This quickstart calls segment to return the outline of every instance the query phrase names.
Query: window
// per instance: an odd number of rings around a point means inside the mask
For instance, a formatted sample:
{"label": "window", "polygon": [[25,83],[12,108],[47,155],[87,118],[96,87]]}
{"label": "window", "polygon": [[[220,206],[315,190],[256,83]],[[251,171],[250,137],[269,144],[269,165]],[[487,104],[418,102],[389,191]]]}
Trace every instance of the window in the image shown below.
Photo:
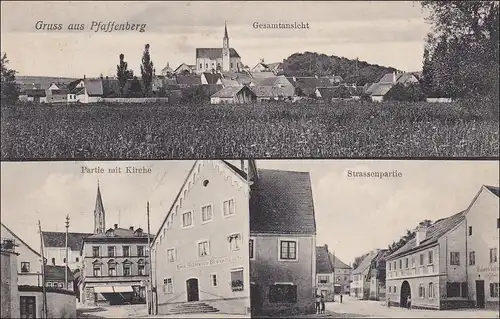
{"label": "window", "polygon": [[115,257],[115,247],[113,246],[108,246],[108,257]]}
{"label": "window", "polygon": [[116,276],[116,263],[112,261],[111,260],[108,264],[108,275],[111,276]]}
{"label": "window", "polygon": [[59,283],[59,288],[63,288],[64,287],[63,283]]}
{"label": "window", "polygon": [[412,255],[411,258],[412,264],[412,268],[416,267],[415,266],[415,255]]}
{"label": "window", "polygon": [[231,216],[235,214],[235,203],[234,199],[230,199],[232,200],[227,200],[223,202],[223,216],[226,217]]}
{"label": "window", "polygon": [[419,285],[419,298],[425,298],[425,288],[423,284],[421,282]]}
{"label": "window", "polygon": [[391,290],[392,286],[389,286],[388,288],[388,292],[391,293],[391,292],[392,288]]}
{"label": "window", "polygon": [[397,289],[395,285],[393,288],[393,292],[396,294]]}
{"label": "window", "polygon": [[203,67],[201,62],[200,65],[200,69],[204,68]]}
{"label": "window", "polygon": [[202,214],[202,222],[207,222],[212,220],[213,218],[212,205],[206,205],[208,206],[204,206],[201,208]]}
{"label": "window", "polygon": [[138,274],[139,276],[143,276],[146,275],[145,268],[145,264],[144,260],[139,260],[138,263]]}
{"label": "window", "polygon": [[327,284],[329,281],[329,277],[326,275],[319,275],[318,278],[318,283]]}
{"label": "window", "polygon": [[433,251],[431,250],[429,251],[428,252],[428,264],[433,264]]}
{"label": "window", "polygon": [[51,258],[52,265],[55,265],[55,258]]}
{"label": "window", "polygon": [[201,257],[208,256],[210,253],[209,241],[202,241],[198,243],[198,256]]}
{"label": "window", "polygon": [[469,251],[469,265],[475,265],[475,251],[471,251],[470,253]]}
{"label": "window", "polygon": [[249,258],[252,259],[254,258],[254,239],[249,239]]}
{"label": "window", "polygon": [[101,265],[97,264],[93,265],[93,276],[96,277],[100,277],[101,275]]}
{"label": "window", "polygon": [[144,246],[137,246],[137,256],[140,257],[144,257]]}
{"label": "window", "polygon": [[468,233],[469,236],[473,235],[472,234],[472,226],[469,226]]}
{"label": "window", "polygon": [[402,264],[402,259],[400,259],[399,262],[399,269],[403,269]]}
{"label": "window", "polygon": [[232,251],[236,251],[240,250],[241,244],[241,239],[242,241],[241,234],[239,233],[235,234],[233,234],[228,237],[228,238],[230,245],[230,250]]}
{"label": "window", "polygon": [[52,287],[52,283],[50,282],[48,282],[47,285],[48,287]]}
{"label": "window", "polygon": [[209,69],[208,68],[208,63],[206,63],[205,66],[205,68]]}
{"label": "window", "polygon": [[347,281],[347,276],[344,276],[344,281]]}
{"label": "window", "polygon": [[409,259],[407,258],[405,258],[405,269],[408,269],[409,267]]}
{"label": "window", "polygon": [[467,282],[448,282],[447,285],[447,297],[461,297],[466,298],[467,296]]}
{"label": "window", "polygon": [[243,291],[244,289],[243,273],[243,269],[235,269],[231,270],[231,285],[232,291]]}
{"label": "window", "polygon": [[66,258],[63,258],[63,263],[66,263]]}
{"label": "window", "polygon": [[421,267],[424,263],[424,254],[421,254],[419,255],[420,259],[420,265]]}
{"label": "window", "polygon": [[396,267],[397,265],[395,260],[393,266],[394,270],[395,270],[398,268]]}
{"label": "window", "polygon": [[460,253],[458,252],[450,252],[450,265],[460,265]]}
{"label": "window", "polygon": [[76,257],[76,262],[79,262],[79,257]]}
{"label": "window", "polygon": [[231,61],[230,66],[232,69],[233,67],[233,63]]}
{"label": "window", "polygon": [[24,273],[30,272],[30,263],[28,262],[21,262],[21,272]]}
{"label": "window", "polygon": [[430,298],[434,298],[434,287],[432,281],[430,284],[429,282],[428,289],[428,297]]}
{"label": "window", "polygon": [[175,262],[175,248],[170,248],[172,249],[167,249],[167,261],[170,262]]}
{"label": "window", "polygon": [[392,264],[393,263],[388,263],[388,270],[391,271],[391,270],[392,266],[391,268]]}
{"label": "window", "polygon": [[131,264],[129,262],[125,262],[123,265],[123,276],[131,276]]}
{"label": "window", "polygon": [[171,278],[165,278],[163,282],[163,287],[164,293],[171,294],[173,293],[173,279]]}
{"label": "window", "polygon": [[192,216],[192,212],[186,212],[182,214],[182,227],[188,227],[192,225],[193,223]]}
{"label": "window", "polygon": [[130,255],[130,246],[124,246],[122,247],[123,251],[123,257],[129,257]]}
{"label": "window", "polygon": [[498,298],[499,296],[499,287],[500,287],[499,283],[490,283],[490,297],[494,298]]}
{"label": "window", "polygon": [[497,261],[497,249],[495,248],[491,248],[490,251],[490,263],[496,263]]}
{"label": "window", "polygon": [[292,284],[275,284],[270,286],[269,293],[269,301],[272,303],[297,303],[297,286]]}
{"label": "window", "polygon": [[93,246],[93,257],[100,257],[100,247],[96,246]]}
{"label": "window", "polygon": [[212,274],[211,277],[212,286],[215,287],[219,286],[218,285],[217,275],[216,274]]}
{"label": "window", "polygon": [[297,258],[297,242],[295,241],[291,241],[284,240],[280,241],[280,258],[278,259],[285,260],[296,260]]}

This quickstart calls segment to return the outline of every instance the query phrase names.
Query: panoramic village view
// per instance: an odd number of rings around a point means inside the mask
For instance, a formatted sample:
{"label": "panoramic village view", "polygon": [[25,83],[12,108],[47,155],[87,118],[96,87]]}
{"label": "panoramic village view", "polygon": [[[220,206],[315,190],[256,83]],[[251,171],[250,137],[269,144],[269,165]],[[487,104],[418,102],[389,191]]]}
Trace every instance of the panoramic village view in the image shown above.
{"label": "panoramic village view", "polygon": [[[120,176],[111,171],[123,165],[119,162],[98,163],[103,174],[82,173],[85,162],[33,163],[3,163],[2,171],[11,171],[2,181],[2,196],[15,192],[27,201],[20,205],[17,200],[3,201],[2,238],[2,317],[41,318],[164,317],[284,317],[497,317],[499,304],[499,195],[497,162],[487,162],[471,169],[476,175],[469,186],[457,187],[450,176],[435,182],[429,198],[423,187],[436,178],[429,171],[440,171],[453,177],[471,163],[431,162],[427,168],[417,167],[418,162],[369,164],[329,161],[317,165],[314,161],[253,161],[200,160],[162,163],[134,162],[147,170],[157,170],[157,177]],[[338,255],[357,254],[357,246],[370,247],[344,235],[341,230],[352,225],[367,231],[358,238],[386,238],[387,242],[350,260],[341,260]],[[404,173],[403,181],[359,178],[349,179],[350,166],[375,173],[396,167]],[[22,172],[33,175],[35,184],[23,193],[15,180]],[[375,222],[368,222],[367,229],[359,219],[374,205],[383,207]],[[390,189],[401,189],[403,193],[379,192],[378,204],[373,204],[371,191],[384,183]],[[415,197],[415,208],[400,222],[397,214],[408,202],[408,195]],[[56,189],[69,198],[61,206],[53,203]],[[42,214],[52,206],[61,220]],[[357,211],[356,217],[341,217],[344,211]],[[359,194],[369,204],[352,203]],[[41,210],[42,215],[30,213],[29,207]],[[36,165],[51,169],[35,173]],[[397,226],[393,229],[384,224],[384,219]],[[26,217],[22,223],[14,214]],[[412,220],[424,219],[412,227]],[[143,224],[129,225],[134,220]],[[442,195],[433,193],[440,188]],[[171,181],[163,179],[168,173]]]}
{"label": "panoramic village view", "polygon": [[[222,19],[211,25],[220,42],[212,41],[210,47],[198,47],[187,38],[185,45],[196,46],[183,56],[184,62],[174,65],[163,59],[158,61],[160,43],[151,41],[127,43],[127,50],[121,50],[118,42],[115,51],[99,57],[111,62],[106,66],[88,66],[76,77],[33,76],[27,67],[22,74],[11,65],[23,66],[23,61],[5,51],[2,58],[2,138],[1,153],[3,159],[69,158],[80,159],[156,159],[203,158],[358,157],[498,156],[498,2],[488,1],[477,3],[426,2],[413,2],[414,7],[424,10],[419,18],[422,23],[427,18],[428,34],[417,35],[422,56],[402,50],[386,53],[395,58],[384,66],[358,58],[355,51],[348,59],[333,52],[309,51],[308,46],[295,47],[274,60],[265,57],[276,48],[263,45],[258,59],[245,57],[245,51],[233,46],[235,38],[231,28],[240,29],[240,24]],[[258,36],[267,28],[279,28],[277,23],[247,25]],[[67,75],[83,68],[67,62]],[[390,65],[396,60],[413,68],[404,70]],[[323,30],[310,31],[300,30],[305,38]],[[383,41],[378,47],[372,46],[373,51],[387,51]],[[54,36],[48,30],[36,35]],[[140,60],[139,69],[132,67]],[[373,38],[362,40],[372,44]],[[135,52],[143,52],[138,60]],[[261,41],[269,40],[263,35]]]}

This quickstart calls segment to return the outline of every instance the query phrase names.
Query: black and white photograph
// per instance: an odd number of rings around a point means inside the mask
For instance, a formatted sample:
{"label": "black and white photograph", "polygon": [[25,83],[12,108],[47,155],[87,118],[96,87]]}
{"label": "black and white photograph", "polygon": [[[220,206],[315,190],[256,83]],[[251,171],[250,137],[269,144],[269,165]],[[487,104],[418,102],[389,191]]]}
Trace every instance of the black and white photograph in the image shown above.
{"label": "black and white photograph", "polygon": [[497,161],[240,160],[110,161],[5,162],[1,163],[2,318],[124,318],[128,317],[173,318],[184,317],[211,318],[288,317],[313,318],[380,317],[439,318],[497,318],[499,303],[499,169]]}
{"label": "black and white photograph", "polygon": [[499,158],[499,1],[259,1],[255,2],[223,1],[86,2],[82,1],[2,1],[1,6],[1,159],[10,161],[29,160],[104,160],[284,158]]}

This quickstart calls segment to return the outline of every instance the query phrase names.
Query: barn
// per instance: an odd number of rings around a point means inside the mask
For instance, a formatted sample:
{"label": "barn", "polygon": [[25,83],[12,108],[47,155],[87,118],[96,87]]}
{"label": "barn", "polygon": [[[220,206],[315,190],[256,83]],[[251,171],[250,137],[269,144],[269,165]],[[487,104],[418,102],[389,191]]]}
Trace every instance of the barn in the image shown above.
{"label": "barn", "polygon": [[247,86],[235,87],[234,85],[229,87],[225,87],[211,96],[211,104],[243,104],[255,102],[257,98],[255,93],[250,90]]}

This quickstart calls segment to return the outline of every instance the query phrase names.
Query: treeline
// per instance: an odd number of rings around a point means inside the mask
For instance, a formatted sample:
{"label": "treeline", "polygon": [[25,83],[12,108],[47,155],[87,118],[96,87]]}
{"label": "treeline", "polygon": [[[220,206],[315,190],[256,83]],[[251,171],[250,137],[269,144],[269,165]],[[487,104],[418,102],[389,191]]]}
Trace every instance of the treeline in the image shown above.
{"label": "treeline", "polygon": [[423,58],[423,89],[427,96],[434,97],[470,98],[488,97],[498,101],[499,83],[499,1],[421,1],[421,6],[431,12],[427,20],[433,26],[427,37],[425,50]]}
{"label": "treeline", "polygon": [[394,68],[381,66],[363,61],[347,59],[347,58],[309,52],[303,53],[294,53],[283,61],[283,67],[284,73],[288,76],[326,76],[339,75],[348,83],[355,83],[360,86],[369,83],[377,82],[387,73],[391,73],[398,70]]}
{"label": "treeline", "polygon": [[117,66],[117,74],[116,72],[119,88],[119,97],[148,97],[153,95],[152,90],[152,83],[155,72],[154,65],[151,58],[149,50],[150,50],[150,45],[146,43],[143,53],[141,64],[141,81],[135,76],[133,70],[128,68],[128,64],[125,60],[124,54],[119,54],[119,63]]}

